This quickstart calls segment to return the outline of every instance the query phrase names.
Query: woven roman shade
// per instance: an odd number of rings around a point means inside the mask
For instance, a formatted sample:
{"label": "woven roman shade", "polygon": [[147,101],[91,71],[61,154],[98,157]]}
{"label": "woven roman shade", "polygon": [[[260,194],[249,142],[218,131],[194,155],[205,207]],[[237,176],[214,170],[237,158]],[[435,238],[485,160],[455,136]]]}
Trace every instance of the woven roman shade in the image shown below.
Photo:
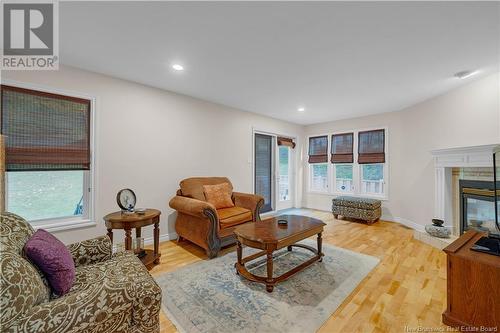
{"label": "woven roman shade", "polygon": [[374,130],[359,132],[358,135],[359,140],[358,143],[358,163],[360,164],[381,163],[385,163],[385,129],[380,129],[378,130]]}
{"label": "woven roman shade", "polygon": [[328,136],[324,136],[312,137],[309,138],[309,156],[308,163],[324,163],[328,162]]}
{"label": "woven roman shade", "polygon": [[280,146],[287,146],[293,149],[296,145],[293,139],[284,137],[277,137],[277,145]]}
{"label": "woven roman shade", "polygon": [[90,166],[90,100],[48,93],[10,86],[1,85],[1,132],[5,137],[6,165],[6,171],[39,171],[62,170],[88,170]]}
{"label": "woven roman shade", "polygon": [[353,133],[344,133],[342,134],[336,134],[332,135],[331,156],[331,163],[353,163]]}

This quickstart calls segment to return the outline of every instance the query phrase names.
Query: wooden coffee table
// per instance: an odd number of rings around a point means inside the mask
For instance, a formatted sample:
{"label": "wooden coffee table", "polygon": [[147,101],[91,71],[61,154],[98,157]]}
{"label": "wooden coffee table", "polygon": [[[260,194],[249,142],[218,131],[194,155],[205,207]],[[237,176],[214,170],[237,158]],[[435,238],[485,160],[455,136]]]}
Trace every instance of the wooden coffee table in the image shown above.
{"label": "wooden coffee table", "polygon": [[[235,228],[234,232],[237,238],[237,262],[235,266],[238,274],[251,281],[265,284],[267,292],[272,292],[275,285],[287,279],[317,261],[321,261],[324,255],[322,252],[322,234],[325,223],[317,219],[304,216],[290,215],[284,215],[271,218],[262,221],[244,224]],[[288,251],[292,251],[292,247],[297,247],[309,250],[316,255],[305,262],[285,273],[277,277],[273,277],[273,252],[287,246]],[[264,255],[267,255],[267,277],[258,276],[251,273],[246,269],[245,264]],[[317,249],[303,244],[295,244],[298,242],[317,234]],[[242,257],[242,245],[263,250],[245,258]],[[283,219],[288,221],[288,225],[279,225],[277,221]]]}

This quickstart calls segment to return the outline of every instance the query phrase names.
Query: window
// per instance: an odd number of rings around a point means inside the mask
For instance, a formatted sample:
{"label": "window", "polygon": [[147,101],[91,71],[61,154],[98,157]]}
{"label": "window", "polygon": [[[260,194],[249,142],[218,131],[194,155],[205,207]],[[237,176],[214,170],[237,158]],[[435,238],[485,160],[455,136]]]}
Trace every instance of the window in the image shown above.
{"label": "window", "polygon": [[353,161],[354,157],[353,150],[353,141],[354,133],[349,133],[335,134],[331,136],[331,162],[334,166],[334,191],[341,193],[351,193],[354,191],[353,176]]}
{"label": "window", "polygon": [[84,191],[84,171],[27,171],[23,172],[7,172],[7,199],[8,211],[15,213],[30,221],[45,219],[68,217],[73,215],[82,216],[82,212],[81,202]]}
{"label": "window", "polygon": [[328,153],[328,138],[325,134],[325,136],[313,137],[309,138],[309,156],[308,163],[326,163],[328,160],[327,151]]}
{"label": "window", "polygon": [[328,164],[324,163],[325,164],[310,164],[310,191],[327,192],[328,190]]}
{"label": "window", "polygon": [[290,149],[288,146],[280,145],[279,148],[279,201],[285,201],[290,200],[290,170]]}
{"label": "window", "polygon": [[[386,129],[377,129],[373,130],[354,131],[336,134],[329,136],[317,136],[309,138],[309,191],[322,192],[335,195],[346,194],[364,196],[371,196],[383,198],[387,196],[387,177],[388,173],[386,159]],[[325,150],[330,142],[330,163],[323,163]]]}
{"label": "window", "polygon": [[91,204],[90,196],[91,180],[90,135],[91,100],[3,85],[1,85],[1,133],[5,136],[6,174],[6,209],[25,218],[37,226],[54,226],[54,224],[61,223],[67,226],[84,222],[88,223],[90,218]]}
{"label": "window", "polygon": [[342,193],[351,193],[354,191],[353,176],[353,164],[337,164],[334,166],[335,184],[335,191]]}
{"label": "window", "polygon": [[278,136],[277,139],[278,150],[279,176],[278,182],[279,192],[279,201],[282,202],[291,201],[291,176],[291,149],[294,149],[296,145],[293,138],[282,137]]}
{"label": "window", "polygon": [[384,194],[384,164],[378,163],[380,164],[365,164],[361,165],[361,193],[365,194],[382,195]]}
{"label": "window", "polygon": [[379,163],[385,163],[385,130],[382,129],[380,130],[363,131],[358,133],[358,164]]}
{"label": "window", "polygon": [[309,183],[309,187],[311,191],[327,192],[328,190],[328,136],[324,135],[325,136],[309,137],[309,156],[308,161],[310,164],[309,172],[310,176]]}
{"label": "window", "polygon": [[343,134],[336,134],[332,135],[331,156],[331,163],[353,163],[353,133],[345,133]]}

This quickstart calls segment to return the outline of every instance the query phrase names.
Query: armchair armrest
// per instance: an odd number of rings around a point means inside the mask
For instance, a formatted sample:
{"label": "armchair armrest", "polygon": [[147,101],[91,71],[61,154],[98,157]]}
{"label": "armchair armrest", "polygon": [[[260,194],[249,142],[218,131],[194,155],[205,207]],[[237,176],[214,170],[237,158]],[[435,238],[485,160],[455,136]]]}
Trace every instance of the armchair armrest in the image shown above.
{"label": "armchair armrest", "polygon": [[96,238],[72,244],[67,246],[73,258],[76,267],[100,262],[111,259],[112,253],[112,244],[110,238],[107,236],[101,236]]}
{"label": "armchair armrest", "polygon": [[213,214],[214,218],[215,216],[218,221],[218,217],[216,209],[213,205],[207,202],[191,198],[180,196],[175,196],[169,201],[169,206],[174,209],[185,214],[204,219],[209,218],[209,214]]}
{"label": "armchair armrest", "polygon": [[261,195],[250,194],[238,192],[233,192],[233,197],[235,205],[241,207],[251,210],[253,214],[255,221],[260,221],[260,209],[264,203],[264,199]]}
{"label": "armchair armrest", "polygon": [[169,201],[169,206],[177,211],[178,215],[176,221],[176,231],[179,237],[185,238],[203,247],[206,251],[209,258],[215,257],[220,249],[221,245],[221,240],[218,233],[219,229],[219,217],[216,208],[210,203],[203,201],[177,195]]}

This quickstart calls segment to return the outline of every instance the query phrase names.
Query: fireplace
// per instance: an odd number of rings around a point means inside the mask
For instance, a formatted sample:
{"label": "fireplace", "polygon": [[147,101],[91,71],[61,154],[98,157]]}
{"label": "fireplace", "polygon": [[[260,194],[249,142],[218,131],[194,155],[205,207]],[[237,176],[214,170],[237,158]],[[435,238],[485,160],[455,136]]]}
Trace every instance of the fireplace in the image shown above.
{"label": "fireplace", "polygon": [[462,234],[471,228],[482,231],[496,232],[495,221],[495,210],[494,185],[493,181],[463,180],[459,180],[460,198],[460,234]]}

